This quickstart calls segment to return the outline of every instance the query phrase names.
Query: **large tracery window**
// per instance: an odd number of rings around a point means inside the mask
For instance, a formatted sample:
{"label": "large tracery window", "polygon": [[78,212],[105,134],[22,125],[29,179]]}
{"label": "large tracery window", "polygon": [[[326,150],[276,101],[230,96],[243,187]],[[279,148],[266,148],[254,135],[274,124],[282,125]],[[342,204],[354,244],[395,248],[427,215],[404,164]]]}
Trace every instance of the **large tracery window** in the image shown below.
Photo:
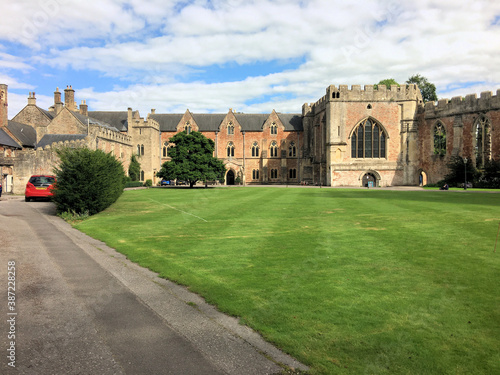
{"label": "large tracery window", "polygon": [[378,124],[370,119],[366,119],[358,125],[351,137],[351,158],[386,158],[386,135],[381,125]]}
{"label": "large tracery window", "polygon": [[483,168],[486,162],[490,160],[491,154],[491,129],[489,121],[487,118],[481,117],[476,123],[474,128],[475,132],[475,148],[476,168]]}
{"label": "large tracery window", "polygon": [[446,132],[444,127],[443,124],[439,123],[434,127],[434,154],[437,155],[444,156],[446,153]]}

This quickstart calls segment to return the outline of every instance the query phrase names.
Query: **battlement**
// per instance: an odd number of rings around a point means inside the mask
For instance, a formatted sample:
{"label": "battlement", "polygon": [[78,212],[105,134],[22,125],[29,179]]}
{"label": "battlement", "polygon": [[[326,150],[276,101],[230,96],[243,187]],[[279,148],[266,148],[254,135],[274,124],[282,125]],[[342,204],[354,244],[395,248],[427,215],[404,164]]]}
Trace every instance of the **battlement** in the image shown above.
{"label": "battlement", "polygon": [[466,95],[465,98],[458,96],[451,99],[441,99],[436,102],[426,102],[423,110],[425,118],[432,118],[438,116],[450,116],[465,113],[480,111],[484,111],[496,109],[500,109],[500,89],[499,88],[494,96],[491,91],[481,93],[479,98],[474,94]]}
{"label": "battlement", "polygon": [[92,131],[90,132],[97,137],[103,139],[117,142],[122,143],[127,145],[131,145],[132,137],[126,134],[96,125],[91,125]]}
{"label": "battlement", "polygon": [[418,104],[423,104],[423,101],[420,90],[416,84],[404,84],[399,86],[393,84],[389,89],[384,85],[378,85],[376,89],[373,85],[365,85],[362,90],[360,85],[352,85],[350,89],[348,85],[339,85],[338,88],[334,85],[330,85],[326,90],[326,95],[319,99],[316,103],[303,106],[303,113],[311,111],[317,112],[323,110],[327,102],[336,102],[360,101],[365,102],[388,101],[417,101]]}
{"label": "battlement", "polygon": [[87,142],[86,138],[81,140],[61,141],[52,143],[52,144],[37,148],[36,151],[50,151],[51,149],[64,148],[79,148],[86,147],[86,142]]}

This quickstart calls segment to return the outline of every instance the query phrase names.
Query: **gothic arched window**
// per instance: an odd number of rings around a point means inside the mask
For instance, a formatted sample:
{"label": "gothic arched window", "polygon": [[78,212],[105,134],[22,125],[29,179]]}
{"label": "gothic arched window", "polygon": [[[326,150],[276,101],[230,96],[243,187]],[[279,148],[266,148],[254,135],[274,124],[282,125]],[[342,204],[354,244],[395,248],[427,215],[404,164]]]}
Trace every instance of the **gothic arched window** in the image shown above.
{"label": "gothic arched window", "polygon": [[275,134],[277,134],[277,126],[274,122],[271,124],[270,131],[271,129],[271,134],[277,135]]}
{"label": "gothic arched window", "polygon": [[234,125],[230,122],[228,125],[227,130],[227,134],[230,135],[234,135]]}
{"label": "gothic arched window", "polygon": [[296,147],[294,142],[291,142],[290,146],[289,147],[289,157],[296,157]]}
{"label": "gothic arched window", "polygon": [[278,150],[277,143],[278,142],[274,141],[271,143],[270,150],[270,157],[277,157],[278,155]]}
{"label": "gothic arched window", "polygon": [[368,118],[359,124],[351,135],[351,158],[386,158],[386,134],[381,125],[380,125],[373,120]]}
{"label": "gothic arched window", "polygon": [[254,142],[252,145],[251,153],[252,157],[259,157],[259,147],[257,142]]}
{"label": "gothic arched window", "polygon": [[439,122],[435,125],[433,134],[434,142],[434,154],[437,155],[444,156],[446,153],[446,132],[444,127],[442,123]]}
{"label": "gothic arched window", "polygon": [[476,168],[483,168],[486,162],[490,160],[491,154],[491,128],[489,119],[482,117],[478,119],[474,127],[475,133],[475,145],[474,143],[475,148]]}
{"label": "gothic arched window", "polygon": [[227,156],[230,157],[234,157],[234,152],[235,148],[233,142],[229,142],[227,148]]}

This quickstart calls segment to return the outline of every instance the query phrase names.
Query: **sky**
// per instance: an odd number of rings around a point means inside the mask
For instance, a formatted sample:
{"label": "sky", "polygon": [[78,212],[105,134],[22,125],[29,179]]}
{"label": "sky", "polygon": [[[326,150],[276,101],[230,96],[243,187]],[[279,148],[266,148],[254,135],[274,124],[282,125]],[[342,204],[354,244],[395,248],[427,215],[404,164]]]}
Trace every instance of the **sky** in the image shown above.
{"label": "sky", "polygon": [[495,95],[500,86],[500,2],[496,0],[422,0],[416,1],[368,0],[364,1],[314,0],[19,0],[3,2],[0,29],[0,83],[8,84],[9,120],[26,105],[29,92],[36,92],[37,105],[45,109],[53,104],[53,93],[58,86],[61,92],[70,84],[74,90],[77,103],[85,99],[91,111],[125,111],[130,107],[145,117],[153,107],[157,113],[183,113],[188,109],[194,113],[227,113],[231,107],[235,112],[254,113],[269,113],[273,110],[284,113],[300,113],[303,104],[317,101],[324,95],[327,86],[374,84],[391,77],[401,84],[415,74],[420,74],[436,85],[438,98],[446,98],[490,91]]}

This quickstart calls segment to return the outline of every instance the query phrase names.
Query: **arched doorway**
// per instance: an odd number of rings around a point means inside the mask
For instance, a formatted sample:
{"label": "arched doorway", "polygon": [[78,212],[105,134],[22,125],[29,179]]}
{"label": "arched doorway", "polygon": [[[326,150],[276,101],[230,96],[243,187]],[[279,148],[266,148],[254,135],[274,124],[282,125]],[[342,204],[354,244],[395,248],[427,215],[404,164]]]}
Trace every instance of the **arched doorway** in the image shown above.
{"label": "arched doorway", "polygon": [[229,170],[227,173],[226,178],[226,185],[234,185],[235,183],[235,174],[233,170]]}
{"label": "arched doorway", "polygon": [[419,175],[419,186],[423,186],[427,185],[427,174],[423,171],[421,171]]}
{"label": "arched doorway", "polygon": [[362,186],[365,187],[376,187],[377,185],[377,180],[374,174],[370,173],[367,173],[363,176],[362,181]]}

